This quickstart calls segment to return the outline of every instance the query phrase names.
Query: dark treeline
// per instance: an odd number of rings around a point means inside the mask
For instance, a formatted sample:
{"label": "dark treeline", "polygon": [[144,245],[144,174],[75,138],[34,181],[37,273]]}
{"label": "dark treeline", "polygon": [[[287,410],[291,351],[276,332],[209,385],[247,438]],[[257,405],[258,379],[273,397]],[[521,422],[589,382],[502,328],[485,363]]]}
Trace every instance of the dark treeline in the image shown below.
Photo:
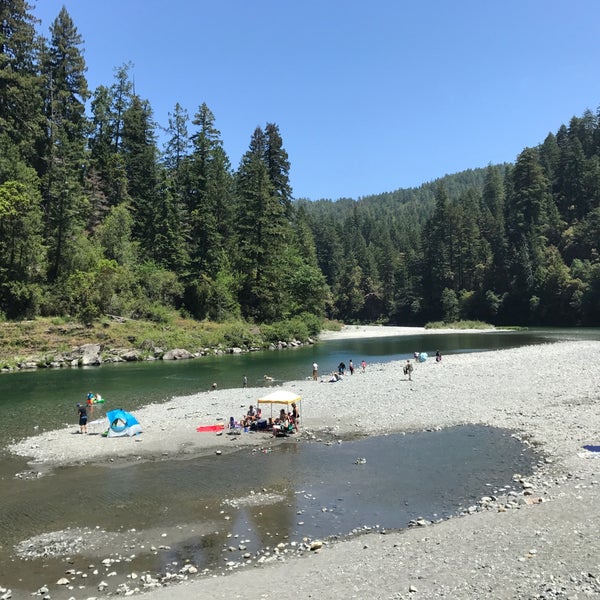
{"label": "dark treeline", "polygon": [[87,85],[81,36],[64,7],[44,37],[37,34],[32,6],[24,0],[6,0],[0,3],[0,318],[19,319],[45,315],[76,315],[87,323],[105,313],[158,320],[174,308],[191,317],[219,321],[242,319],[261,324],[293,319],[317,323],[324,316],[350,322],[422,323],[429,320],[479,319],[501,324],[600,324],[600,271],[597,242],[600,234],[600,117],[587,112],[552,134],[537,148],[524,150],[513,165],[492,166],[445,177],[420,187],[352,200],[294,201],[289,180],[290,163],[278,126],[272,122],[256,129],[236,170],[229,163],[212,111],[202,102],[192,115],[176,103],[165,127],[165,145],[160,149],[150,102],[135,94],[129,63],[115,69],[114,80],[91,91]]}

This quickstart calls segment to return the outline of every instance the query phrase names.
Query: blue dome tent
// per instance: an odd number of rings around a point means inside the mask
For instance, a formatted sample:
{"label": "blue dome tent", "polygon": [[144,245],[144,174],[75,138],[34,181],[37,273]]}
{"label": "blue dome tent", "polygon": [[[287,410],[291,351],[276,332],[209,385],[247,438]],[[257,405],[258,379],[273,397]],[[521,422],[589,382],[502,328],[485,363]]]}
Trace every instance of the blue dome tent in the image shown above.
{"label": "blue dome tent", "polygon": [[131,414],[121,409],[110,410],[106,415],[109,422],[109,428],[107,432],[107,437],[133,436],[142,432],[141,426],[135,417]]}

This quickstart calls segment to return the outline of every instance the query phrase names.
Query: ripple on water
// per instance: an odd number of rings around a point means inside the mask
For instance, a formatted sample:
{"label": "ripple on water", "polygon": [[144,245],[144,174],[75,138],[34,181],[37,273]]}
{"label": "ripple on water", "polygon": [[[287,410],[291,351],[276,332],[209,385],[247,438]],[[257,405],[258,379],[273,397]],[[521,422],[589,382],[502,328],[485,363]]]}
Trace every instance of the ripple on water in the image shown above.
{"label": "ripple on water", "polygon": [[[531,474],[537,457],[507,430],[469,425],[436,431],[388,435],[330,444],[292,441],[268,448],[270,440],[257,434],[257,447],[230,454],[135,464],[117,467],[66,467],[40,479],[14,480],[3,500],[2,536],[5,543],[0,549],[0,572],[10,574],[0,585],[19,588],[25,572],[30,593],[56,573],[56,580],[65,573],[65,558],[77,557],[83,565],[116,554],[129,557],[116,571],[124,577],[133,570],[157,573],[189,561],[202,570],[222,568],[226,560],[241,561],[267,546],[333,536],[345,536],[365,528],[400,529],[416,519],[436,520],[446,518],[501,489],[509,489],[514,473]],[[96,577],[89,572],[86,585],[96,585],[106,574],[101,568]],[[10,561],[20,541],[20,557],[36,557],[26,561]],[[58,555],[42,562],[39,556],[45,554]]]}

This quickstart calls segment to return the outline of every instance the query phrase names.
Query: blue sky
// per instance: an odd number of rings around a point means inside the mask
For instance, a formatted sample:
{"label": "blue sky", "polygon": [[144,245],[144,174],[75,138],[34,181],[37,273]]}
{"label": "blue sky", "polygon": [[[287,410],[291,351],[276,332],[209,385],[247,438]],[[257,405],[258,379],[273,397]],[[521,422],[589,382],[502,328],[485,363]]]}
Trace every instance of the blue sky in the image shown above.
{"label": "blue sky", "polygon": [[588,0],[505,0],[496,3],[479,0],[367,0],[222,0],[218,1],[182,0],[39,0],[32,13],[42,21],[40,30],[44,35],[64,4],[83,38],[89,89],[114,83],[114,68],[132,61],[136,92],[151,103],[157,123],[165,125],[177,101],[192,115],[204,101],[211,109],[233,167],[237,168],[255,127],[271,122],[278,124],[291,164],[290,178],[295,198],[352,198],[416,186],[447,174],[492,163],[513,162],[524,148],[542,142],[546,135],[590,108],[594,113],[600,105],[600,35],[600,1]]}

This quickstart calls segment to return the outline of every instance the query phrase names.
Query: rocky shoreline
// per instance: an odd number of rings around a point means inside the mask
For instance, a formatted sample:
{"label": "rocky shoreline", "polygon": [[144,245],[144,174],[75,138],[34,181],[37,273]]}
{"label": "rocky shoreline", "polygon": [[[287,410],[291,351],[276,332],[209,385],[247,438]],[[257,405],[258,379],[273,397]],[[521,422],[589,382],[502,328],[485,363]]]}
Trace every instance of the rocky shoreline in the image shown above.
{"label": "rocky shoreline", "polygon": [[[6,366],[0,369],[0,372],[11,372],[15,370],[23,370],[73,368],[96,366],[107,364],[127,362],[165,360],[188,360],[205,356],[229,354],[238,354],[263,350],[265,348],[251,348],[231,347],[205,348],[199,351],[191,351],[184,348],[176,348],[168,350],[158,347],[154,347],[146,349],[118,348],[105,348],[101,344],[89,343],[73,348],[68,352],[49,353],[42,358],[33,357],[19,361],[14,368]],[[269,345],[268,350],[277,350],[315,344],[314,340],[310,339],[304,342],[298,340],[282,341]]]}
{"label": "rocky shoreline", "polygon": [[[400,362],[368,366],[366,372],[335,384],[306,381],[287,382],[286,386],[302,396],[302,434],[324,442],[337,437],[426,430],[471,423],[507,428],[541,453],[538,467],[530,478],[514,473],[515,490],[487,494],[454,518],[434,523],[418,519],[405,531],[358,530],[344,540],[306,540],[298,549],[288,545],[266,549],[262,555],[224,561],[226,577],[215,578],[207,573],[178,572],[187,566],[174,564],[169,581],[190,580],[173,587],[150,573],[127,577],[126,588],[109,587],[101,593],[130,594],[145,591],[148,598],[294,598],[298,597],[408,599],[427,598],[584,598],[600,593],[599,488],[600,453],[592,451],[600,436],[600,342],[558,342],[503,351],[447,356],[440,364],[430,361],[416,366],[412,382],[403,376]],[[12,452],[32,458],[31,469],[48,470],[62,464],[75,464],[206,454],[218,455],[233,446],[257,443],[251,436],[240,436],[234,443],[223,436],[199,436],[193,428],[244,407],[262,391],[251,388],[203,393],[144,408],[136,414],[145,427],[142,436],[115,445],[102,438],[67,435],[69,429],[44,433],[11,446]],[[88,598],[100,593],[89,588],[78,591],[81,574],[65,575],[74,598]],[[283,581],[292,573],[293,585],[283,588],[269,583]],[[184,421],[189,427],[172,427],[171,421]]]}

